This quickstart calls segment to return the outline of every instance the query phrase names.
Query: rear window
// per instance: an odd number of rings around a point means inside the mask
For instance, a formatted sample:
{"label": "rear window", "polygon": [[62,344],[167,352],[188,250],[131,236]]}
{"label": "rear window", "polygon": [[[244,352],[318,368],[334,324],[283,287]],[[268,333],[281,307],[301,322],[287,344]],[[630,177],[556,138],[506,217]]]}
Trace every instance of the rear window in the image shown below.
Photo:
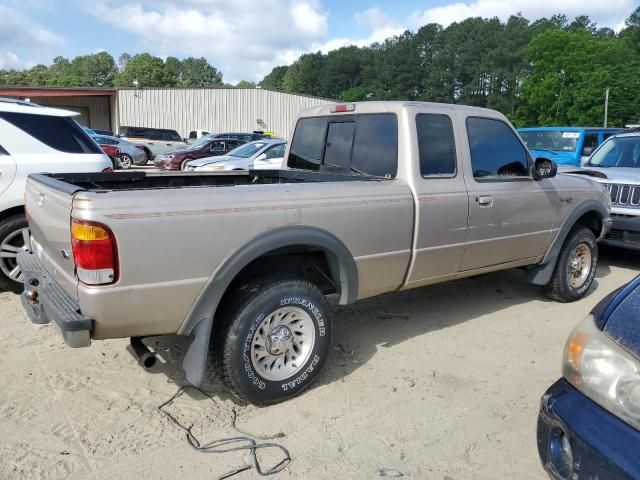
{"label": "rear window", "polygon": [[357,115],[303,118],[298,121],[289,153],[288,166],[297,169],[348,172],[392,178],[397,174],[397,146],[398,142],[397,119],[394,114],[364,114]]}
{"label": "rear window", "polygon": [[103,153],[96,144],[78,124],[76,121],[69,117],[62,117],[42,115],[37,115],[13,112],[0,112],[0,117],[31,136],[53,149],[67,153]]}

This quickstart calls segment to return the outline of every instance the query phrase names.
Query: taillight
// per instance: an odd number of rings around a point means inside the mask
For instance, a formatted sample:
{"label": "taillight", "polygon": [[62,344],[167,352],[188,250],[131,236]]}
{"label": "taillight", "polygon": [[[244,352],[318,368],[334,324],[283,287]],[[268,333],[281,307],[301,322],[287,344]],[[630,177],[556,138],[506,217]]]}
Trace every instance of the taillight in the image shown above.
{"label": "taillight", "polygon": [[112,167],[107,167],[102,170],[102,173],[113,173],[114,171]]}
{"label": "taillight", "polygon": [[78,279],[83,283],[89,285],[104,285],[114,283],[117,279],[117,250],[115,237],[109,228],[99,223],[72,219],[71,228],[72,248]]}
{"label": "taillight", "polygon": [[338,113],[351,112],[355,111],[357,105],[353,104],[339,104],[332,106],[330,110],[331,112],[332,113]]}

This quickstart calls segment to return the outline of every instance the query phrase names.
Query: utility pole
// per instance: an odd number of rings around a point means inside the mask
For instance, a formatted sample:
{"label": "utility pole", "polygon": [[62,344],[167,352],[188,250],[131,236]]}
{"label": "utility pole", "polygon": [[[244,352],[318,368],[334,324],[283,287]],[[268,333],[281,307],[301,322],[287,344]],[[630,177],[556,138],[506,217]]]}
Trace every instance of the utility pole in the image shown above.
{"label": "utility pole", "polygon": [[607,127],[608,119],[608,111],[609,91],[609,87],[607,87],[605,93],[605,97],[604,116],[604,125],[605,129]]}

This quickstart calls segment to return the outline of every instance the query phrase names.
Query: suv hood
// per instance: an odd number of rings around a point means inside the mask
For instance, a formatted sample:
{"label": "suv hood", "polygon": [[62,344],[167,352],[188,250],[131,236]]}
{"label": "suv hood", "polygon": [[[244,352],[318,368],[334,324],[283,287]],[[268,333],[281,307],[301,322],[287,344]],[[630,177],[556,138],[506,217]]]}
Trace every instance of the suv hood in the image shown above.
{"label": "suv hood", "polygon": [[603,168],[586,166],[586,167],[572,169],[566,168],[559,169],[559,173],[574,173],[594,176],[596,180],[603,179],[600,181],[609,181],[615,183],[636,184],[640,184],[640,168],[626,167],[613,167]]}

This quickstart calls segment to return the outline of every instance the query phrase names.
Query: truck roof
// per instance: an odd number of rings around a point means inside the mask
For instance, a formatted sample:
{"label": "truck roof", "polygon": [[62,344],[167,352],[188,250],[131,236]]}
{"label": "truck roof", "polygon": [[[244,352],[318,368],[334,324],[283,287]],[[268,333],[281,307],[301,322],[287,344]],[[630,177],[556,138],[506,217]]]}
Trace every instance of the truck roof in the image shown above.
{"label": "truck roof", "polygon": [[[320,116],[337,114],[378,113],[397,113],[405,107],[444,109],[473,113],[479,115],[495,117],[497,116],[504,117],[501,113],[490,109],[465,105],[430,102],[408,101],[368,101],[364,102],[345,102],[334,104],[327,104],[302,110],[298,115],[302,117],[311,116]],[[352,108],[349,110],[336,112],[337,107],[345,107]]]}
{"label": "truck roof", "polygon": [[540,126],[542,127],[532,127],[518,128],[518,131],[571,131],[575,132],[588,131],[610,131],[614,132],[622,130],[620,128],[612,127],[561,127],[563,126],[546,127]]}

